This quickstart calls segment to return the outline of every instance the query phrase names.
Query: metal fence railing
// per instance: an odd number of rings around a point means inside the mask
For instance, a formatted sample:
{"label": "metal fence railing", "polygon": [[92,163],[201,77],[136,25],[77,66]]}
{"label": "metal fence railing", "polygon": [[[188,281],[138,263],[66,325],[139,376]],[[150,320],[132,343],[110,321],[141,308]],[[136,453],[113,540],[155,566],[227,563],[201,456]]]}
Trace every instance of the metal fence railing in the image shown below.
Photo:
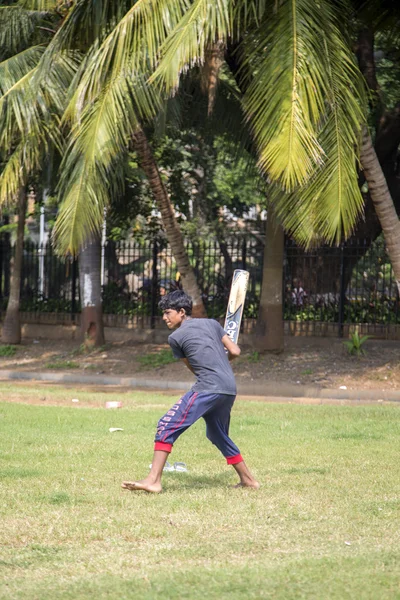
{"label": "metal fence railing", "polygon": [[[371,243],[366,241],[345,244],[340,247],[324,247],[306,252],[289,241],[285,245],[283,277],[284,317],[286,321],[336,323],[339,333],[345,323],[400,324],[399,300],[396,281],[382,239]],[[144,243],[107,241],[103,249],[102,270],[103,312],[134,320],[143,327],[153,326],[158,316],[157,305],[161,295],[180,286],[179,274],[169,246],[163,239]],[[245,309],[245,317],[257,317],[262,282],[263,240],[254,236],[237,236],[233,239],[223,241],[211,240],[188,241],[186,247],[200,286],[209,317],[219,318],[224,315],[232,274],[235,268],[247,269],[251,274]],[[80,311],[79,272],[78,261],[58,256],[50,245],[40,246],[27,242],[25,246],[21,284],[21,310],[27,312],[43,312],[73,315]],[[0,299],[2,311],[6,308],[10,282],[10,263],[14,248],[4,239],[0,244]]]}

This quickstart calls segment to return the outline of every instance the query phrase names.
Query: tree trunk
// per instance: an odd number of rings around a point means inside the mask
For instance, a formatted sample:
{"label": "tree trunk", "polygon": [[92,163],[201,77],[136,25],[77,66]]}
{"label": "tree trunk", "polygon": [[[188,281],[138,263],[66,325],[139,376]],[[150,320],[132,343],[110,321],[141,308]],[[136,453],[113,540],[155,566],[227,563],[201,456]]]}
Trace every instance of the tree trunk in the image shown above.
{"label": "tree trunk", "polygon": [[[385,106],[376,75],[376,70],[374,50],[374,32],[360,23],[360,29],[356,46],[356,53],[360,69],[371,91],[370,109],[374,122],[376,131],[374,144],[376,153],[388,186],[394,205],[398,212],[400,205],[400,178],[398,177],[399,165],[398,149],[400,141],[400,102],[393,108],[389,109]],[[382,229],[369,193],[364,194],[365,200],[364,218],[360,219],[352,237],[356,239],[365,239],[373,241],[381,234]],[[360,187],[365,182],[365,174],[360,172]],[[360,252],[358,259],[363,256]],[[365,250],[369,249],[366,244]]]}
{"label": "tree trunk", "polygon": [[104,331],[102,315],[101,278],[100,270],[101,260],[101,241],[99,235],[88,241],[85,247],[81,249],[79,256],[79,271],[81,302],[81,331],[82,341],[87,349],[104,345]]}
{"label": "tree trunk", "polygon": [[138,129],[133,138],[134,147],[137,153],[139,163],[147,178],[157,206],[161,213],[164,228],[181,276],[184,290],[191,296],[193,303],[193,317],[206,317],[206,312],[195,274],[190,264],[188,256],[184,246],[184,242],[180,228],[175,216],[174,209],[172,205],[165,186],[162,180],[155,160],[151,149],[143,129]]}
{"label": "tree trunk", "polygon": [[386,245],[393,269],[399,293],[400,295],[400,222],[383,172],[372,143],[368,130],[364,127],[361,151],[361,162],[368,185],[370,195],[383,230]]}
{"label": "tree trunk", "polygon": [[282,292],[283,280],[284,233],[282,227],[276,222],[271,210],[268,210],[266,229],[261,296],[260,301],[259,310],[253,342],[254,347],[261,351],[272,351],[279,352],[283,351],[284,345],[283,306],[283,296]]}
{"label": "tree trunk", "polygon": [[[4,277],[3,282],[3,291],[2,296],[9,298],[10,288],[11,266],[12,249],[11,242],[11,236],[8,231],[4,236],[2,244],[3,244],[3,273]],[[3,224],[5,225],[9,225],[9,216],[5,214]]]}
{"label": "tree trunk", "polygon": [[19,311],[20,302],[21,280],[22,263],[23,257],[24,235],[25,219],[27,207],[27,196],[25,188],[21,188],[18,201],[18,217],[17,236],[15,248],[15,254],[12,261],[9,298],[5,317],[2,330],[2,342],[6,344],[20,344],[21,340],[21,327]]}

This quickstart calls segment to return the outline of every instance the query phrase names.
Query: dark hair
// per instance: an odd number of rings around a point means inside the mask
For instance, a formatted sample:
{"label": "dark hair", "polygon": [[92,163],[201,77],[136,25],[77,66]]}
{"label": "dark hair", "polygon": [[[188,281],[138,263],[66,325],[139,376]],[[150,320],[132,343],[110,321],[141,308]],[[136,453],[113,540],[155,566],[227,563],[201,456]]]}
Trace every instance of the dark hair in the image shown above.
{"label": "dark hair", "polygon": [[165,295],[160,301],[158,305],[160,310],[163,311],[170,309],[174,310],[179,311],[181,308],[185,310],[186,315],[190,316],[192,312],[192,300],[184,291],[180,290],[175,290]]}

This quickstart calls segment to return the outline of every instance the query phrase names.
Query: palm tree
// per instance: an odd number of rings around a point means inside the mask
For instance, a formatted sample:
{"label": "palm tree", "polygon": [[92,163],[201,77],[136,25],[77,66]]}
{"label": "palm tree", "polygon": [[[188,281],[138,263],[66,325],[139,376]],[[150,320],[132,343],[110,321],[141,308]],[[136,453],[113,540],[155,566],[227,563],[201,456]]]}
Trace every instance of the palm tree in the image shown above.
{"label": "palm tree", "polygon": [[[267,178],[275,183],[277,192],[272,197],[276,217],[289,232],[304,244],[316,239],[337,242],[352,231],[362,209],[363,199],[359,189],[356,168],[365,101],[363,83],[340,25],[344,15],[331,0],[321,0],[317,10],[311,9],[308,0],[285,0],[279,3],[247,0],[195,1],[187,4],[178,0],[102,2],[102,12],[95,13],[93,0],[83,0],[71,10],[42,61],[47,68],[56,49],[76,44],[85,36],[93,43],[87,52],[67,116],[72,126],[70,146],[63,165],[60,193],[64,200],[57,227],[58,239],[63,248],[72,250],[78,248],[88,227],[92,232],[100,227],[104,207],[121,188],[122,176],[117,166],[130,141],[140,138],[143,119],[153,120],[164,95],[178,91],[182,73],[208,64],[210,81],[215,81],[224,48],[226,58],[232,58],[231,48],[235,46],[235,59],[239,64],[243,91],[242,106],[254,138],[260,167]],[[162,186],[154,187],[160,206],[167,208],[165,195],[159,197]],[[214,94],[215,84],[208,87]],[[170,208],[162,213],[173,214]]]}
{"label": "palm tree", "polygon": [[12,269],[9,300],[2,333],[2,340],[7,343],[19,343],[21,339],[21,330],[19,318],[19,305],[25,217],[27,201],[27,186],[30,178],[39,173],[50,144],[60,148],[61,141],[57,119],[62,113],[66,90],[74,72],[74,61],[68,61],[65,56],[59,55],[54,62],[54,69],[38,84],[34,83],[39,63],[45,49],[46,40],[39,27],[47,13],[38,0],[32,2],[31,11],[21,6],[0,7],[0,37],[2,44],[0,59],[0,155],[2,159],[3,168],[0,174],[0,204],[16,205],[18,212],[18,226],[15,253]]}
{"label": "palm tree", "polygon": [[[56,54],[63,48],[82,48],[81,37],[92,42],[82,62],[81,70],[71,91],[71,100],[64,119],[71,127],[70,141],[61,168],[59,195],[62,202],[55,230],[55,237],[58,247],[64,252],[77,252],[82,245],[88,232],[94,234],[100,229],[104,209],[123,190],[124,182],[123,160],[130,147],[136,150],[139,162],[147,177],[157,206],[161,213],[165,230],[173,250],[184,288],[193,298],[193,313],[197,316],[206,316],[200,290],[188,258],[172,204],[160,175],[142,124],[143,116],[153,118],[162,105],[159,94],[145,83],[145,67],[164,39],[168,30],[174,26],[182,12],[181,2],[176,0],[157,3],[145,2],[110,2],[104,0],[102,12],[98,10],[91,1],[75,4],[42,60],[42,72],[48,71]],[[149,28],[149,22],[163,23],[165,17],[165,25],[153,32]],[[134,51],[126,52],[126,44],[131,44]],[[100,80],[96,80],[101,70]]]}

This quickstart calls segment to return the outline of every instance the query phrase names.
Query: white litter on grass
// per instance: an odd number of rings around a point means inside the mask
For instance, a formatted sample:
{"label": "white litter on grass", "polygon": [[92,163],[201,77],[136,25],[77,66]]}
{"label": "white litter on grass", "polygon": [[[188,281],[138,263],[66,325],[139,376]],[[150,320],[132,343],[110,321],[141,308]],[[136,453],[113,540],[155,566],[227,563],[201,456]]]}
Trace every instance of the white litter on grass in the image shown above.
{"label": "white litter on grass", "polygon": [[[166,462],[163,471],[170,472],[187,472],[188,470],[186,464],[182,462],[175,462],[173,466],[168,462]],[[149,464],[149,469],[151,469],[153,464]]]}
{"label": "white litter on grass", "polygon": [[80,400],[75,398],[73,399],[72,400],[73,403],[78,403],[79,401]]}
{"label": "white litter on grass", "polygon": [[343,542],[346,544],[344,545],[351,546],[351,542],[347,541]]}
{"label": "white litter on grass", "polygon": [[343,386],[345,385],[341,386],[340,385],[339,389],[347,390],[347,386]]}
{"label": "white litter on grass", "polygon": [[178,472],[187,472],[188,469],[187,468],[185,463],[181,462],[175,462],[174,465],[174,470]]}
{"label": "white litter on grass", "polygon": [[122,406],[122,402],[118,401],[109,401],[105,403],[105,408],[108,409],[121,408]]}
{"label": "white litter on grass", "polygon": [[121,428],[109,428],[109,432],[112,433],[118,431],[123,431],[123,429]]}

